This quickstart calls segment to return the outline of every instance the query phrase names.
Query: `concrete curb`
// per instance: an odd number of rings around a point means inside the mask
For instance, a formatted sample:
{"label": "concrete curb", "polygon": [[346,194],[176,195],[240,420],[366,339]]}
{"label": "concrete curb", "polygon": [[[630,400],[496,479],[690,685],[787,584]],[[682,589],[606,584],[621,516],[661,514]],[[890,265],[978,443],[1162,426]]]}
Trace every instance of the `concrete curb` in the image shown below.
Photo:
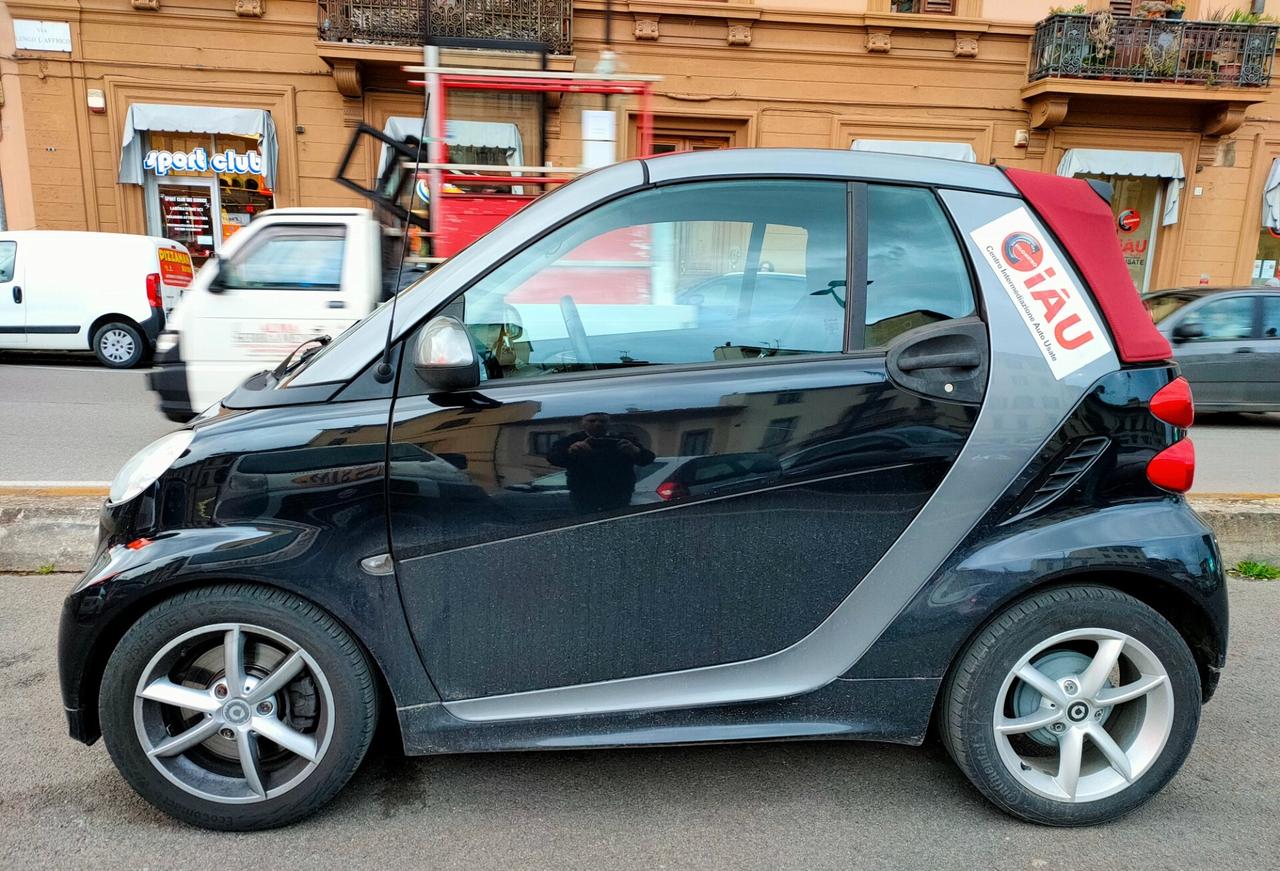
{"label": "concrete curb", "polygon": [[[107,489],[103,485],[78,483],[29,486],[0,485],[0,573],[82,572],[87,569],[97,539],[98,513]],[[1280,495],[1244,494],[1208,494],[1192,496],[1190,502],[1216,533],[1227,566],[1244,559],[1259,559],[1280,564]]]}

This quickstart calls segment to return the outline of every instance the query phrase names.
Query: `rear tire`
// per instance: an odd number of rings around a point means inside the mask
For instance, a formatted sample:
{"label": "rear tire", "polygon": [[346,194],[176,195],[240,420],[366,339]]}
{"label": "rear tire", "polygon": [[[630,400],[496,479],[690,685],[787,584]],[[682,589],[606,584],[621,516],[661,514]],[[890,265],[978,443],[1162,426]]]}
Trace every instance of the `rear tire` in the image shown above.
{"label": "rear tire", "polygon": [[1028,821],[1055,826],[1082,826],[1112,821],[1144,804],[1175,775],[1189,753],[1197,731],[1201,707],[1201,689],[1196,661],[1178,631],[1152,608],[1110,587],[1076,586],[1049,590],[1018,602],[1000,614],[962,651],[943,687],[938,729],[949,754],[973,784],[1000,809]]}
{"label": "rear tire", "polygon": [[106,367],[116,369],[127,369],[138,365],[146,356],[148,349],[147,343],[138,328],[126,321],[107,322],[97,329],[92,339],[92,348],[99,362]]}
{"label": "rear tire", "polygon": [[356,642],[324,610],[282,591],[251,585],[226,585],[183,592],[148,611],[126,632],[106,663],[99,705],[103,737],[115,765],[138,794],[164,812],[193,825],[216,830],[256,830],[286,825],[312,813],[336,795],[357,769],[370,745],[377,723],[376,688],[370,664]]}

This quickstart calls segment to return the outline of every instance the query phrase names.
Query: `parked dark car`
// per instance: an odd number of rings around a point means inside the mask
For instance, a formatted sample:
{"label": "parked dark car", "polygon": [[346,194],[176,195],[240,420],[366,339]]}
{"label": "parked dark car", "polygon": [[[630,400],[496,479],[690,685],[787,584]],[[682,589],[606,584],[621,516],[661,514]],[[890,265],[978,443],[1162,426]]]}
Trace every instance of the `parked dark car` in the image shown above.
{"label": "parked dark car", "polygon": [[1280,288],[1258,287],[1220,288],[1196,287],[1162,291],[1144,300],[1159,330],[1172,342],[1176,359],[1194,390],[1197,405],[1202,411],[1225,412],[1259,412],[1280,411]]}
{"label": "parked dark car", "polygon": [[[1191,392],[1128,279],[1108,204],[1083,181],[943,160],[858,152],[765,150],[686,154],[625,162],[589,174],[540,199],[318,351],[250,380],[187,426],[140,451],[112,481],[93,565],[67,597],[59,633],[60,682],[71,736],[105,744],[122,775],[149,802],[182,820],[213,829],[259,829],[298,820],[335,795],[362,762],[380,718],[393,718],[407,754],[789,739],[863,739],[920,744],[933,723],[959,769],[1000,809],[1040,824],[1081,825],[1113,819],[1152,798],[1184,763],[1227,654],[1227,597],[1215,537],[1182,497],[1194,475]],[[679,294],[717,268],[727,276],[759,270],[766,227],[788,242],[786,269],[806,286],[783,312],[752,294],[705,323]],[[673,468],[666,497],[634,499],[657,457],[697,457]],[[566,470],[560,499],[511,489],[546,473],[549,456]]]}

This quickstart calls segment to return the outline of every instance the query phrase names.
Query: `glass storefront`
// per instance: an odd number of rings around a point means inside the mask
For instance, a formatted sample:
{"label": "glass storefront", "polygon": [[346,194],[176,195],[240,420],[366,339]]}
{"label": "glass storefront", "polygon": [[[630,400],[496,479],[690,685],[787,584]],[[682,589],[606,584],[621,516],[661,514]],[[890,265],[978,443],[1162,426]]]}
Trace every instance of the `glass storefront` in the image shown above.
{"label": "glass storefront", "polygon": [[274,194],[261,171],[258,140],[252,137],[153,131],[148,134],[147,158],[144,164],[148,232],[179,242],[187,247],[197,268],[221,249],[221,244],[260,212],[274,206]]}
{"label": "glass storefront", "polygon": [[1112,205],[1117,236],[1134,285],[1144,295],[1154,290],[1151,280],[1155,259],[1155,252],[1163,209],[1164,188],[1167,182],[1164,178],[1110,175],[1112,176],[1088,176],[1110,184],[1113,188]]}
{"label": "glass storefront", "polygon": [[1251,275],[1251,284],[1257,286],[1280,286],[1280,278],[1277,274],[1278,266],[1280,262],[1280,233],[1270,228],[1263,228],[1260,233]]}

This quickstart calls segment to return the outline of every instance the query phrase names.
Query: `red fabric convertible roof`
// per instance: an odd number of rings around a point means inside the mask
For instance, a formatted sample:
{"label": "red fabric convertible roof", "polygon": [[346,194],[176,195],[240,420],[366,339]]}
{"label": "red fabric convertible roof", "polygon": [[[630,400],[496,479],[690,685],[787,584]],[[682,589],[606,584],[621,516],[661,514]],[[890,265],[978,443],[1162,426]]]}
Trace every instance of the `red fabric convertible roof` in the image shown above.
{"label": "red fabric convertible roof", "polygon": [[1117,354],[1123,362],[1133,363],[1170,360],[1173,351],[1167,340],[1159,333],[1134,286],[1116,238],[1112,210],[1084,180],[1018,169],[1006,168],[1005,174],[1056,236],[1079,269],[1113,334]]}

